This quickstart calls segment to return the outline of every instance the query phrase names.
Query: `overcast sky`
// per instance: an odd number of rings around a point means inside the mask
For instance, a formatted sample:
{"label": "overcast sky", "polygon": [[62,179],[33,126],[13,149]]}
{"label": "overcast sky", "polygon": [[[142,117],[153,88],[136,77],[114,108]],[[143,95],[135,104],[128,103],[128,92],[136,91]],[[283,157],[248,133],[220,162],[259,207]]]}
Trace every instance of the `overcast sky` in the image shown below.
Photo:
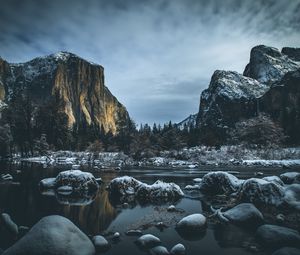
{"label": "overcast sky", "polygon": [[0,56],[11,62],[23,62],[35,57],[63,50],[72,52],[82,57],[105,66],[106,85],[111,91],[127,108],[132,118],[138,123],[166,122],[170,120],[177,122],[198,111],[200,94],[208,85],[213,71],[217,69],[242,71],[249,60],[250,49],[255,45],[264,44],[280,48],[284,46],[300,47],[300,0],[212,0],[154,0],[150,1],[138,0],[106,0],[77,0],[0,0]]}

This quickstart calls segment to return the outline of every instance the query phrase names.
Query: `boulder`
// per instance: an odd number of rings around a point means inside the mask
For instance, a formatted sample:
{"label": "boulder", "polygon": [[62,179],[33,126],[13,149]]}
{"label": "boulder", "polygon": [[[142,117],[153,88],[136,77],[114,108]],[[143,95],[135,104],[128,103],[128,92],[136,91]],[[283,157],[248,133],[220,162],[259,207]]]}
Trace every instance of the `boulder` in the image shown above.
{"label": "boulder", "polygon": [[150,255],[168,255],[170,254],[167,249],[166,247],[162,246],[158,246],[151,248],[149,251]]}
{"label": "boulder", "polygon": [[262,215],[261,213],[253,204],[249,203],[242,203],[230,209],[225,212],[220,212],[222,215],[221,219],[225,218],[228,222],[238,225],[244,225],[251,226],[255,227],[262,224],[264,220]]}
{"label": "boulder", "polygon": [[177,229],[184,232],[197,232],[205,230],[207,225],[206,222],[206,218],[204,215],[200,214],[194,214],[187,216],[180,220],[176,225],[176,229]]}
{"label": "boulder", "polygon": [[96,252],[102,252],[106,251],[110,248],[110,244],[108,242],[104,237],[100,235],[95,235],[97,236],[94,236],[92,240],[96,250]]}
{"label": "boulder", "polygon": [[63,186],[71,186],[73,189],[73,191],[94,191],[98,189],[99,185],[96,180],[93,174],[87,172],[83,172],[79,170],[67,170],[69,171],[64,171],[59,173],[55,180],[55,184],[56,188]]}
{"label": "boulder", "polygon": [[284,173],[280,175],[280,179],[286,184],[291,184],[295,182],[300,182],[300,173],[298,172],[288,172]]}
{"label": "boulder", "polygon": [[261,179],[268,181],[268,182],[272,182],[278,184],[282,186],[284,186],[284,184],[282,180],[277,176],[266,176],[268,177],[264,177]]}
{"label": "boulder", "polygon": [[16,243],[5,251],[3,255],[45,255],[43,254],[52,255],[62,254],[67,255],[95,255],[95,247],[88,237],[70,221],[62,216],[55,215],[53,216],[49,216],[42,218],[39,222],[35,224],[27,234]]}
{"label": "boulder", "polygon": [[248,202],[252,203],[256,205],[271,205],[278,206],[282,204],[284,196],[284,188],[276,183],[272,182],[269,182],[265,180],[256,178],[252,178],[247,180],[242,184],[242,185],[238,192],[238,201],[243,202]]}
{"label": "boulder", "polygon": [[136,244],[140,247],[142,248],[146,248],[148,249],[152,248],[161,244],[161,242],[159,238],[151,234],[146,234],[144,235],[143,235],[136,240]]}
{"label": "boulder", "polygon": [[271,254],[274,255],[299,255],[300,253],[300,249],[295,248],[291,247],[286,247],[282,248],[278,250]]}
{"label": "boulder", "polygon": [[184,255],[186,254],[186,250],[184,245],[179,243],[180,244],[177,244],[173,247],[172,248],[170,252],[170,254],[175,255]]}
{"label": "boulder", "polygon": [[238,190],[238,189],[242,183],[243,182],[233,175],[226,172],[218,171],[214,172],[210,172],[203,176],[202,181],[199,185],[202,192],[212,194],[230,194]]}
{"label": "boulder", "polygon": [[274,249],[283,247],[287,246],[296,247],[300,245],[300,237],[299,233],[295,230],[288,228],[280,226],[274,225],[270,225],[266,224],[259,227],[256,232],[256,236],[263,246]]}
{"label": "boulder", "polygon": [[153,201],[170,200],[172,201],[177,200],[183,196],[184,194],[183,192],[177,184],[173,183],[166,183],[162,181],[158,180],[154,184],[150,185],[146,184],[141,184],[137,191],[137,195],[136,193],[138,199],[144,201]]}
{"label": "boulder", "polygon": [[108,186],[107,188],[111,195],[121,196],[130,195],[134,195],[137,189],[137,188],[143,183],[139,181],[132,177],[126,176],[121,176],[123,177],[118,177],[112,180]]}
{"label": "boulder", "polygon": [[284,198],[284,202],[289,206],[295,209],[300,210],[300,184],[294,184],[290,185],[289,184],[286,188],[285,186]]}

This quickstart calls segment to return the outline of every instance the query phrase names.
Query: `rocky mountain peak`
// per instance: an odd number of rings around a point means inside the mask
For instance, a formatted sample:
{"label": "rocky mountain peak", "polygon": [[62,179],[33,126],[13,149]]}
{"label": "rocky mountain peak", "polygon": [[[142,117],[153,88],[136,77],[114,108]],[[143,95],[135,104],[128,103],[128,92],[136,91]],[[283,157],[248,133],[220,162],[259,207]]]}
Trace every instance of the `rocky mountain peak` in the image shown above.
{"label": "rocky mountain peak", "polygon": [[129,117],[126,109],[111,93],[105,85],[104,76],[104,68],[100,65],[92,63],[70,52],[59,52],[47,56],[34,58],[33,60],[23,63],[15,63],[11,64],[4,61],[0,66],[0,95],[7,104],[13,95],[18,91],[26,91],[35,106],[39,107],[56,98],[60,101],[56,103],[62,107],[61,111],[65,112],[68,117],[68,123],[69,127],[76,125],[91,125],[106,132],[118,133],[121,123],[128,123]]}
{"label": "rocky mountain peak", "polygon": [[264,45],[260,45],[252,48],[250,55],[250,62],[246,67],[243,74],[247,76],[269,85],[275,81],[277,81],[283,77],[287,72],[291,71],[295,71],[300,65],[291,58],[286,54],[281,53],[277,48],[269,47]]}

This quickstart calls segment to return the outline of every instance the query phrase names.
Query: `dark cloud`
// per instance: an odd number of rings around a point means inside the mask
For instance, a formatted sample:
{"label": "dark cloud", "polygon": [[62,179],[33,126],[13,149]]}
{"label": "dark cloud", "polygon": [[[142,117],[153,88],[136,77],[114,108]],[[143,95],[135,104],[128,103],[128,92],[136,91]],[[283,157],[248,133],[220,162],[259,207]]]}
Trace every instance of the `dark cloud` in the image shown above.
{"label": "dark cloud", "polygon": [[242,71],[248,60],[250,49],[257,44],[267,44],[275,47],[290,46],[300,46],[300,0],[255,0],[251,1],[231,0],[158,0],[154,1],[136,0],[88,0],[84,1],[52,0],[0,0],[0,55],[10,61],[15,62],[25,61],[37,56],[64,50],[73,52],[89,60],[99,63],[105,67],[106,83],[109,88],[127,107],[133,118],[138,122],[165,122],[170,119],[177,121],[198,110],[200,93],[207,86],[214,69],[225,69]]}

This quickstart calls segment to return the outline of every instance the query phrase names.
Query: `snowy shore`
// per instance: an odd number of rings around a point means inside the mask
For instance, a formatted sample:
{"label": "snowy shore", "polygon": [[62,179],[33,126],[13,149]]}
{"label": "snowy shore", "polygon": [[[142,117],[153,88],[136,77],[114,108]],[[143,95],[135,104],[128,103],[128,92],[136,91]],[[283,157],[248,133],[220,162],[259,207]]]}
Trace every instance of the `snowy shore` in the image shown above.
{"label": "snowy shore", "polygon": [[115,168],[135,166],[145,167],[149,166],[158,167],[184,167],[192,169],[202,166],[225,166],[238,165],[242,166],[281,167],[285,167],[300,166],[300,147],[293,148],[259,149],[250,149],[240,146],[222,146],[219,148],[203,146],[196,146],[198,147],[186,148],[180,150],[166,151],[160,152],[158,156],[150,158],[144,158],[140,160],[135,160],[122,152],[83,152],[61,151],[49,152],[47,156],[42,156],[26,158],[17,158],[18,161],[32,162],[50,165],[92,165],[96,168]]}

